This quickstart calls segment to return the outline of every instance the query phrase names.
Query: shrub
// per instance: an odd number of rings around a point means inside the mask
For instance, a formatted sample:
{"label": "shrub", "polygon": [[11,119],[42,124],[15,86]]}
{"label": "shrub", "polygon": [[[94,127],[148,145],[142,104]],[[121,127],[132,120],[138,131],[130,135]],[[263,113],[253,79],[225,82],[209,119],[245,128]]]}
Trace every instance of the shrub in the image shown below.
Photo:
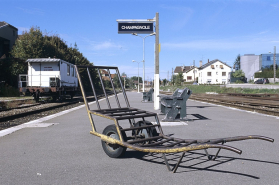
{"label": "shrub", "polygon": [[244,82],[240,80],[236,80],[236,82],[234,83],[241,84],[239,83],[244,83]]}

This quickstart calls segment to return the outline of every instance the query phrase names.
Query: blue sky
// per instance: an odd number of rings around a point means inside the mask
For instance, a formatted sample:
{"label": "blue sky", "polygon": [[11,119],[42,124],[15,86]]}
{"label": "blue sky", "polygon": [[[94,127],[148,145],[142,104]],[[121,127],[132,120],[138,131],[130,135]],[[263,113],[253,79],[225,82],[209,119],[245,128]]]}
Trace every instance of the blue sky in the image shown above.
{"label": "blue sky", "polygon": [[[259,54],[271,52],[276,45],[279,51],[279,26],[278,22],[279,14],[279,1],[264,0],[260,1],[254,0],[191,0],[143,0],[139,1],[129,0],[84,0],[78,1],[68,0],[36,0],[31,1],[25,0],[0,0],[1,9],[0,14],[0,21],[5,21],[19,29],[19,34],[33,26],[38,26],[42,31],[46,31],[50,34],[58,34],[70,45],[76,42],[80,51],[95,65],[102,65],[117,66],[130,77],[138,75],[138,65],[131,60],[142,61],[143,57],[143,44],[141,38],[128,34],[117,34],[117,19],[149,19],[155,17],[155,13],[159,11],[160,37],[161,48],[160,57],[160,79],[170,77],[172,71],[176,66],[187,65],[193,65],[193,59],[197,67],[201,59],[205,64],[208,60],[219,59],[232,67],[237,54]],[[152,79],[154,75],[154,49],[155,37],[150,35],[145,41],[146,80]],[[140,68],[140,76],[142,76],[142,62]]]}

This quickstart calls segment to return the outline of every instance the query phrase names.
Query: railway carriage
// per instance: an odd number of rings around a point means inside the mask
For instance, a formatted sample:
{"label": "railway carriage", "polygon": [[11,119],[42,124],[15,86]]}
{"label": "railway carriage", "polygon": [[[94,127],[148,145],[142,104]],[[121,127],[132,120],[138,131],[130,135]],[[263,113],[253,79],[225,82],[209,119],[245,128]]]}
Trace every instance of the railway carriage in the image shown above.
{"label": "railway carriage", "polygon": [[32,59],[28,59],[26,62],[28,63],[28,74],[19,74],[19,91],[22,93],[29,93],[33,95],[35,100],[38,101],[40,96],[51,96],[55,101],[58,97],[60,99],[68,95],[72,98],[75,94],[78,89],[78,83],[76,73],[74,69],[74,65],[70,63],[60,59],[52,58],[36,58]]}

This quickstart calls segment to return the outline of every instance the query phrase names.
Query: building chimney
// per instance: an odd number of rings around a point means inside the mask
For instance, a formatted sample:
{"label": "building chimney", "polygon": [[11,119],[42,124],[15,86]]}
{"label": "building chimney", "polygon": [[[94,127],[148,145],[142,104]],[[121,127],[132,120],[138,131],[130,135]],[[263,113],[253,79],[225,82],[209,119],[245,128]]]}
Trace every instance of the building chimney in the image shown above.
{"label": "building chimney", "polygon": [[208,62],[209,64],[209,60],[208,58]]}
{"label": "building chimney", "polygon": [[200,68],[202,65],[202,60],[200,60]]}

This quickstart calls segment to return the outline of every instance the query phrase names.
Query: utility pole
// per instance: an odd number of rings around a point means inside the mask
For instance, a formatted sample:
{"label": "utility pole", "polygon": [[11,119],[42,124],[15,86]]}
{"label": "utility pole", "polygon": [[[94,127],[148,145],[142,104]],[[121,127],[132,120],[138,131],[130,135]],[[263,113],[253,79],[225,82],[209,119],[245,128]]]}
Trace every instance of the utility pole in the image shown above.
{"label": "utility pole", "polygon": [[171,85],[173,82],[173,67],[172,69],[172,73],[171,80]]}
{"label": "utility pole", "polygon": [[194,74],[194,82],[196,82],[195,73],[195,60],[193,60],[194,72],[193,70]]}
{"label": "utility pole", "polygon": [[275,61],[276,57],[276,46],[274,46],[274,55],[273,59],[274,65],[273,63],[274,75],[274,82],[275,84],[276,76],[276,59]]}
{"label": "utility pole", "polygon": [[159,14],[157,11],[155,18],[156,22],[156,26],[155,31],[156,29],[155,47],[155,66],[154,83],[154,109],[157,110],[159,109],[159,96],[158,98],[159,92]]}

